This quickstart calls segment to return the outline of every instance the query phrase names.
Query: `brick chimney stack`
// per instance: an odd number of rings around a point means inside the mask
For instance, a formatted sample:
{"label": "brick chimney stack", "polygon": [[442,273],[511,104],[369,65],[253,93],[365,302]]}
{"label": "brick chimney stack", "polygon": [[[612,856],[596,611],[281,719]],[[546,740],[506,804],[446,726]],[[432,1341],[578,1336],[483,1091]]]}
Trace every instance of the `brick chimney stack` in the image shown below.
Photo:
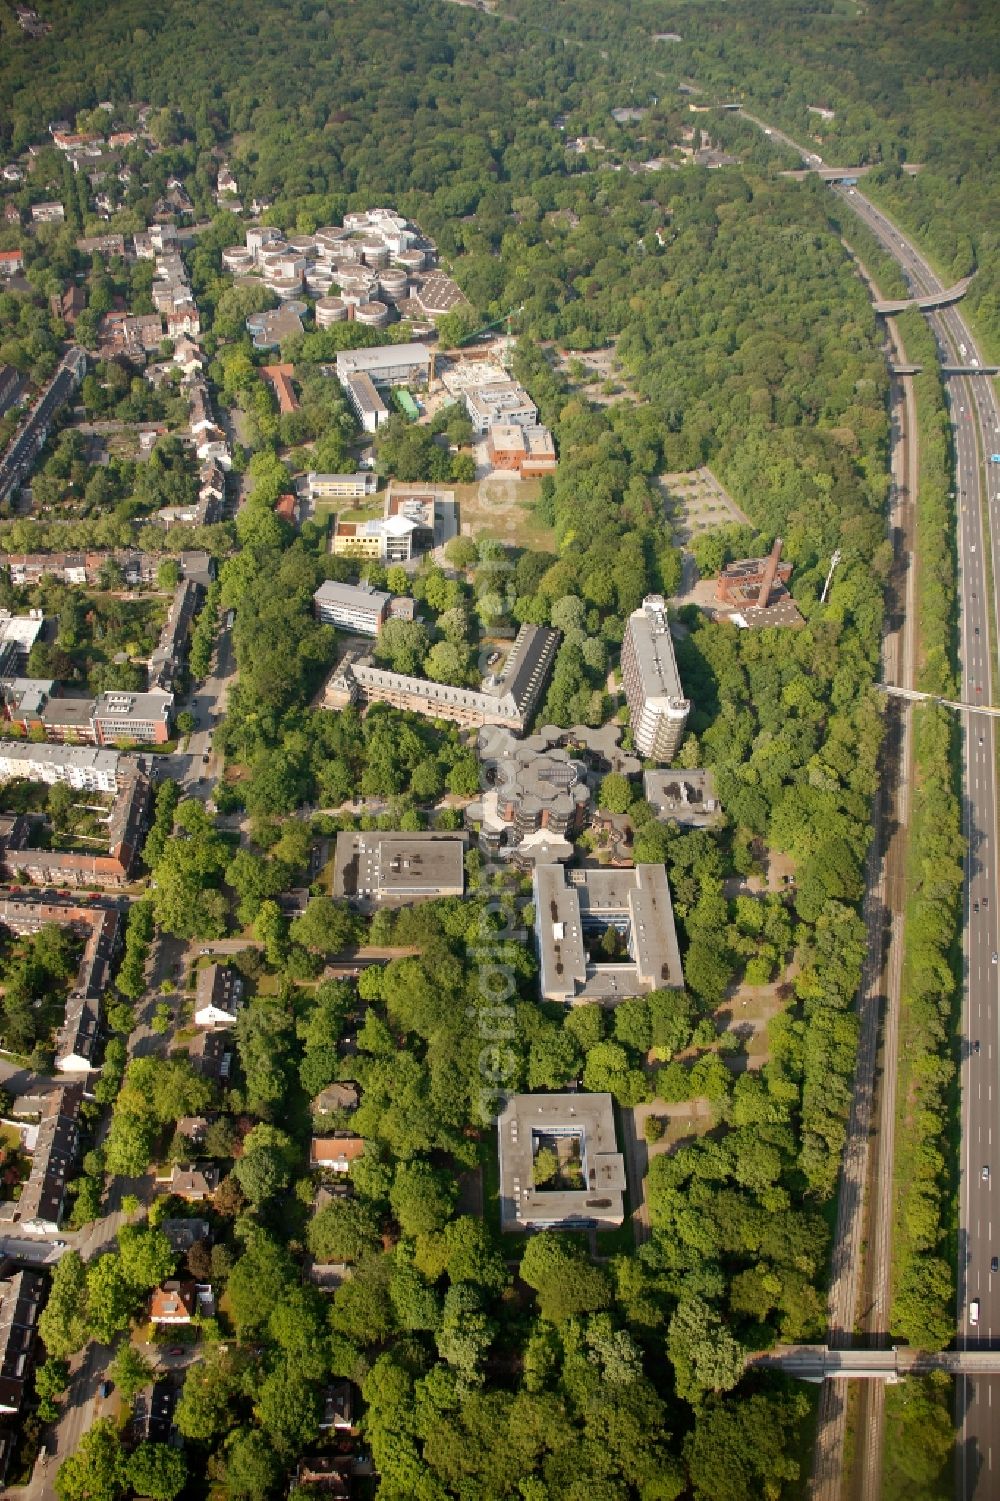
{"label": "brick chimney stack", "polygon": [[782,546],[782,539],[777,536],[766,565],[757,602],[757,607],[762,609],[767,607],[770,601],[770,597],[780,558]]}

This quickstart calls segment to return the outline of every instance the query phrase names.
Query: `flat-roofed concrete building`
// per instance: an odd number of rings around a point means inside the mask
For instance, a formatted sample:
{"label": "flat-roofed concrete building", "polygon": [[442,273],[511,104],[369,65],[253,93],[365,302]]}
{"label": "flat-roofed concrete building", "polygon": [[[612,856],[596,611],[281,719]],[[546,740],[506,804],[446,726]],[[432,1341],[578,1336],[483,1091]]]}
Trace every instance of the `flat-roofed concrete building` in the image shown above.
{"label": "flat-roofed concrete building", "polygon": [[383,516],[361,521],[338,520],[332,537],[333,555],[394,563],[405,563],[448,540],[457,533],[457,511],[454,491],[432,486],[391,485],[385,496]]}
{"label": "flat-roofed concrete building", "polygon": [[332,893],[336,898],[347,899],[363,910],[371,911],[381,907],[406,905],[434,898],[463,895],[465,881],[464,862],[466,836],[460,833],[421,833],[368,831],[359,833],[343,832],[337,835]]}
{"label": "flat-roofed concrete building", "polygon": [[306,476],[306,487],[310,499],[314,501],[322,499],[354,499],[367,497],[377,492],[377,476],[374,471],[369,470],[348,474],[332,474],[309,472]]}
{"label": "flat-roofed concrete building", "polygon": [[339,352],[336,357],[336,370],[338,378],[343,384],[351,375],[364,374],[377,386],[426,384],[430,376],[431,354],[426,345],[419,343],[401,343]]}
{"label": "flat-roofed concrete building", "polygon": [[643,864],[633,868],[591,868],[567,870],[560,864],[538,865],[533,873],[536,944],[540,963],[539,985],[542,998],[571,1005],[595,1002],[611,1007],[623,999],[661,988],[681,988],[684,982],[671,897],[664,865]]}
{"label": "flat-roofed concrete building", "polygon": [[164,743],[170,738],[173,705],[174,699],[172,693],[155,691],[144,693],[112,691],[100,694],[93,708],[93,729],[98,745],[109,745],[117,742]]}
{"label": "flat-roofed concrete building", "polygon": [[407,517],[397,516],[372,518],[362,521],[338,521],[333,531],[332,550],[335,556],[400,563],[409,561],[414,554],[414,535],[418,528],[416,523]]}
{"label": "flat-roofed concrete building", "polygon": [[716,794],[714,776],[710,770],[671,770],[647,770],[644,774],[644,795],[658,819],[675,822],[683,826],[706,827],[718,822],[723,814]]}
{"label": "flat-roofed concrete building", "polygon": [[488,455],[493,468],[516,471],[524,478],[534,477],[554,472],[557,466],[556,454],[551,432],[546,427],[538,425],[525,427],[506,422],[490,426],[488,444]]}
{"label": "flat-roofed concrete building", "polygon": [[536,427],[538,419],[538,408],[521,385],[513,380],[473,387],[464,393],[466,408],[474,429],[478,434],[487,433],[493,426],[507,426]]}
{"label": "flat-roofed concrete building", "polygon": [[316,615],[319,621],[347,631],[374,636],[378,634],[389,613],[390,596],[387,592],[327,579],[315,592],[313,598]]}
{"label": "flat-roofed concrete building", "polygon": [[690,710],[690,701],[684,696],[663,596],[651,595],[644,599],[642,605],[629,616],[621,652],[622,675],[636,749],[641,756],[663,762],[671,761],[680,747]]}
{"label": "flat-roofed concrete building", "polygon": [[297,309],[286,304],[275,309],[265,311],[251,315],[246,321],[246,326],[252,337],[255,348],[264,350],[277,347],[280,343],[303,332],[303,326]]}
{"label": "flat-roofed concrete building", "polygon": [[611,1094],[562,1093],[508,1095],[498,1121],[501,1229],[506,1232],[523,1232],[546,1229],[609,1228],[622,1224],[624,1217],[625,1163],[617,1144]]}
{"label": "flat-roofed concrete building", "polygon": [[572,856],[571,837],[585,827],[591,798],[585,765],[555,741],[562,732],[542,732],[520,741],[504,728],[484,727],[478,736],[478,756],[486,775],[487,787],[481,798],[466,809],[466,819],[480,824],[479,843],[494,852],[510,851],[548,863]]}
{"label": "flat-roofed concrete building", "polygon": [[366,372],[360,371],[345,376],[342,381],[343,388],[364,432],[374,433],[388,420],[390,413],[379,395],[375,384]]}

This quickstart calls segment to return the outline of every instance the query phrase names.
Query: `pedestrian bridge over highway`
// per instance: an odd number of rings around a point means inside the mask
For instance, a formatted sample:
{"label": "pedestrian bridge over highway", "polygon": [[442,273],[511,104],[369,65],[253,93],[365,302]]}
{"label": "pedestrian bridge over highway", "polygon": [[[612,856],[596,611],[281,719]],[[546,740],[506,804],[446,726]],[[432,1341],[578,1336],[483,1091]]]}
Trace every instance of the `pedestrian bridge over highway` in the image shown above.
{"label": "pedestrian bridge over highway", "polygon": [[[1000,374],[1000,366],[992,365],[969,365],[941,364],[940,369],[941,376],[995,376]],[[923,366],[916,364],[902,364],[894,362],[889,363],[890,374],[900,376],[911,376],[922,373]]]}
{"label": "pedestrian bridge over highway", "polygon": [[987,705],[961,701],[952,701],[937,695],[883,683],[875,685],[883,692],[895,697],[917,702],[932,702],[955,711],[1000,718],[1000,708]]}
{"label": "pedestrian bridge over highway", "polygon": [[951,287],[932,294],[906,299],[875,301],[874,308],[877,314],[891,315],[913,309],[929,311],[948,306],[960,300],[964,295],[971,281],[971,277],[966,277],[957,282]]}
{"label": "pedestrian bridge over highway", "polygon": [[750,1358],[749,1365],[767,1369],[780,1369],[786,1374],[808,1381],[867,1379],[894,1383],[907,1377],[940,1370],[952,1375],[977,1376],[1000,1374],[1000,1350],[970,1349],[959,1351],[925,1352],[905,1347],[894,1347],[883,1350],[859,1349],[836,1349],[821,1345],[780,1346]]}

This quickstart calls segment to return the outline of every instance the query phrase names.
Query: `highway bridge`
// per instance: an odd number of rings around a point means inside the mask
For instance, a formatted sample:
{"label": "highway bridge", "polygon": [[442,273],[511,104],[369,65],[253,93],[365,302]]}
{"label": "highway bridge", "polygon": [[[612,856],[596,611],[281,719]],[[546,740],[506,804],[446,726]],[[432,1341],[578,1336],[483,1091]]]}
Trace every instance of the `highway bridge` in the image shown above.
{"label": "highway bridge", "polygon": [[887,316],[900,313],[915,308],[922,311],[930,311],[949,306],[963,297],[971,281],[971,276],[962,279],[951,287],[908,299],[884,300],[875,302],[874,306],[876,313]]}
{"label": "highway bridge", "polygon": [[[940,369],[942,376],[986,376],[990,377],[1000,375],[1000,366],[992,365],[981,366],[977,365],[973,366],[956,364],[941,364]],[[890,362],[890,374],[901,376],[912,376],[922,373],[923,366],[916,364],[902,364]]]}
{"label": "highway bridge", "polygon": [[880,683],[876,685],[881,691],[893,696],[916,702],[932,702],[961,713],[970,713],[1000,719],[1000,708],[985,704],[949,700],[941,696],[884,683]]}
{"label": "highway bridge", "polygon": [[878,1380],[892,1384],[913,1375],[924,1375],[936,1369],[952,1375],[980,1376],[1000,1374],[1000,1350],[970,1348],[959,1351],[925,1352],[902,1346],[879,1350],[863,1349],[837,1349],[822,1345],[780,1346],[751,1358],[747,1365],[780,1370],[799,1379],[818,1383],[824,1380]]}

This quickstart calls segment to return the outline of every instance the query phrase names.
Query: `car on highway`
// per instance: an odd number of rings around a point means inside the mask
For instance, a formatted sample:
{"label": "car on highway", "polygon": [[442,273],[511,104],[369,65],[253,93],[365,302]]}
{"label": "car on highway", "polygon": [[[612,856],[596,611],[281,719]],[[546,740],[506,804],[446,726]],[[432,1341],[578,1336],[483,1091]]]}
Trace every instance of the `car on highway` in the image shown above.
{"label": "car on highway", "polygon": [[983,1181],[988,1182],[990,1179],[990,1169],[988,1164],[984,1164],[981,1170],[981,1177]]}
{"label": "car on highway", "polygon": [[979,1299],[975,1299],[970,1302],[969,1309],[969,1322],[973,1327],[977,1326],[979,1322],[980,1304]]}
{"label": "car on highway", "polygon": [[998,955],[997,951],[993,951],[991,958],[991,962],[994,966],[998,964]]}
{"label": "car on highway", "polygon": [[990,464],[1000,464],[1000,453],[994,453],[990,455]]}
{"label": "car on highway", "polygon": [[981,1052],[981,1047],[980,1040],[976,1039],[974,1043],[974,1051],[977,1055]]}
{"label": "car on highway", "polygon": [[989,897],[985,895],[982,899],[982,907],[986,910],[989,906]]}
{"label": "car on highway", "polygon": [[991,1259],[990,1269],[992,1273],[996,1273],[1000,1268],[1000,1258],[994,1255]]}
{"label": "car on highway", "polygon": [[973,909],[975,913],[978,913],[980,909],[980,905],[978,900],[973,903]]}

